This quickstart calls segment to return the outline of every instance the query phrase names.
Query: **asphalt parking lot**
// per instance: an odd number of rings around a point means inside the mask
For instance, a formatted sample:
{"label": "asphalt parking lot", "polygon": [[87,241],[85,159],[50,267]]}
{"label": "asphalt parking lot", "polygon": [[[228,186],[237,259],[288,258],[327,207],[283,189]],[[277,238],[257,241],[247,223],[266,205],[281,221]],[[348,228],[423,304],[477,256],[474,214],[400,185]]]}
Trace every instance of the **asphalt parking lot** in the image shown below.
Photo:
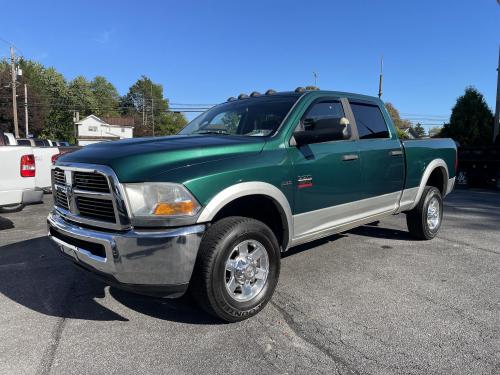
{"label": "asphalt parking lot", "polygon": [[45,204],[26,207],[22,212],[0,215],[0,374],[74,374],[78,373],[247,374],[500,374],[500,192],[457,190],[447,199],[443,226],[437,239],[426,242],[413,241],[408,235],[403,214],[389,218],[374,226],[366,226],[292,250],[283,257],[281,278],[273,301],[256,317],[238,324],[221,324],[200,311],[189,298],[171,301],[138,296],[110,288],[75,268],[59,255],[55,247],[46,237],[45,218],[50,208],[51,196],[45,196]]}

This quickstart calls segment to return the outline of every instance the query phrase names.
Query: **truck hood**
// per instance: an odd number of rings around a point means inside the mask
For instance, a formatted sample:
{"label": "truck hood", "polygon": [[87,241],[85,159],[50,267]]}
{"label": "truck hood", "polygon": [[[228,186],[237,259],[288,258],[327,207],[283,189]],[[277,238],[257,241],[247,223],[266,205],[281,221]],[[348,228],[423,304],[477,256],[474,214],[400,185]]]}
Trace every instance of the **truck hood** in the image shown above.
{"label": "truck hood", "polygon": [[104,142],[86,146],[80,150],[62,156],[58,159],[57,164],[74,163],[81,163],[106,165],[112,168],[121,182],[135,182],[154,181],[157,176],[170,170],[223,159],[239,157],[246,157],[256,153],[260,153],[266,141],[259,137],[250,137],[219,135],[208,135],[190,136],[180,135],[176,136],[145,138],[139,138],[110,142]]}

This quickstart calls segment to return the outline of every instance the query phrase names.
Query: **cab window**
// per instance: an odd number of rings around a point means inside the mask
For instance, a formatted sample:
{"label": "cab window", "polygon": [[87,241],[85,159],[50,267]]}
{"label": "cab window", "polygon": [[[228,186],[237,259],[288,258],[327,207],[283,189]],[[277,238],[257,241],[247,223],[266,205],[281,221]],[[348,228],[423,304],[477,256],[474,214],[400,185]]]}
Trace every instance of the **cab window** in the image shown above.
{"label": "cab window", "polygon": [[341,102],[336,100],[329,100],[325,101],[321,101],[313,104],[311,106],[303,117],[296,130],[297,131],[306,131],[312,129],[308,125],[322,119],[331,118],[337,118],[339,119],[345,116],[343,108]]}
{"label": "cab window", "polygon": [[359,139],[388,138],[389,138],[389,132],[386,123],[378,106],[369,104],[362,103],[350,102],[350,104],[356,123],[357,128],[359,135]]}

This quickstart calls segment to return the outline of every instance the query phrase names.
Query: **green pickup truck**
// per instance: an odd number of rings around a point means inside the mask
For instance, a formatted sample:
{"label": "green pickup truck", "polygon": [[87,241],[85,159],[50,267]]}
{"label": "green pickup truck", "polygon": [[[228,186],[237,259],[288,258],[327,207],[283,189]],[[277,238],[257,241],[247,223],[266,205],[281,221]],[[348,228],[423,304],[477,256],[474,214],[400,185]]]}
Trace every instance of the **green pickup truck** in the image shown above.
{"label": "green pickup truck", "polygon": [[450,139],[400,141],[382,101],[375,97],[332,91],[308,91],[300,88],[292,92],[277,92],[270,90],[263,94],[240,95],[210,109],[192,121],[176,136],[132,139],[93,145],[59,158],[52,170],[54,208],[48,217],[48,233],[63,253],[78,266],[114,285],[138,293],[166,297],[177,297],[189,290],[204,310],[225,321],[239,321],[258,313],[272,297],[280,272],[280,255],[291,247],[400,213],[405,213],[409,231],[416,239],[429,240],[435,236],[441,225],[443,210],[442,200],[454,187],[457,160],[455,143]]}

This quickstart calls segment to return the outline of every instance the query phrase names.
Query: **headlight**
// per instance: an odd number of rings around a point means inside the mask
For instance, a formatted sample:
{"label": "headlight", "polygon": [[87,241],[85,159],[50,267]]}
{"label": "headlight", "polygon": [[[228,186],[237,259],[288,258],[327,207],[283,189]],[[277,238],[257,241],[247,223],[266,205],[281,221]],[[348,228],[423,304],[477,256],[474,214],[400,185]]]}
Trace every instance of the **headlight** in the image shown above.
{"label": "headlight", "polygon": [[124,185],[132,216],[168,217],[179,216],[193,216],[199,211],[200,205],[196,200],[183,185],[170,183],[133,183]]}

